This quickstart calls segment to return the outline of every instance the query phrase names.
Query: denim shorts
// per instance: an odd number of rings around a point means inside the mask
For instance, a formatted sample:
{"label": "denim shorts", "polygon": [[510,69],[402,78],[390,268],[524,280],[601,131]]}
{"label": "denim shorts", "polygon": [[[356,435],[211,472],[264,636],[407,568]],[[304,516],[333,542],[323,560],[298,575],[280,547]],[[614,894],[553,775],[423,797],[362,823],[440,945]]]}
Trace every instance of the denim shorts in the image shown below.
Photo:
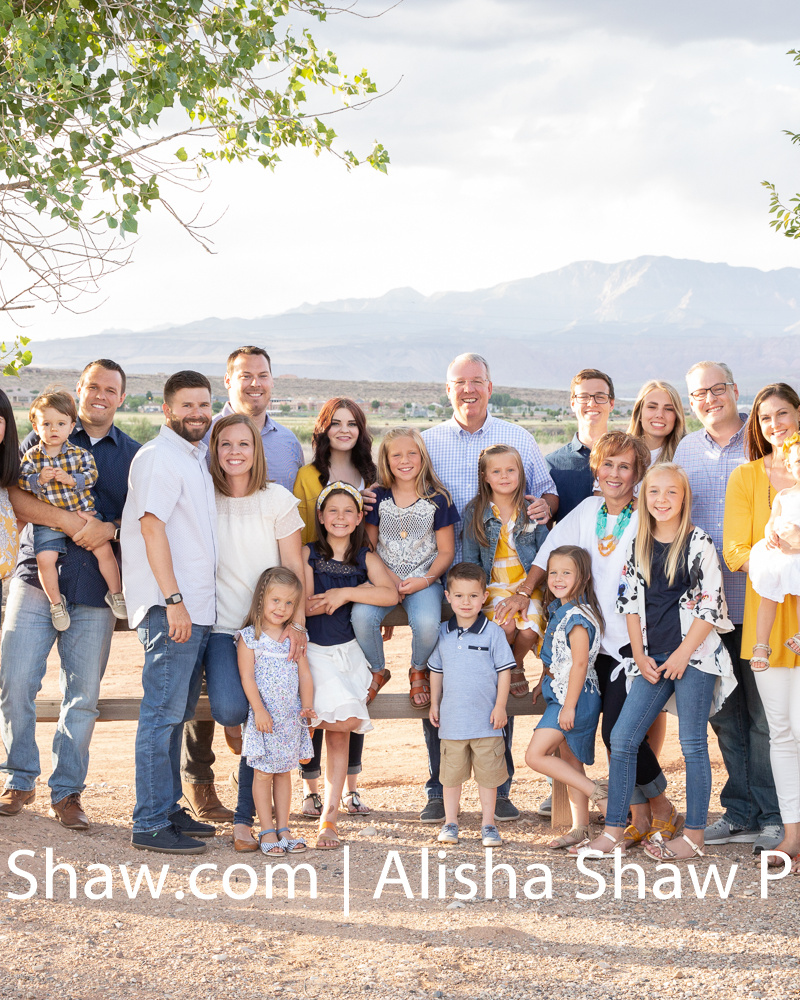
{"label": "denim shorts", "polygon": [[66,551],[66,536],[64,532],[58,529],[55,529],[42,525],[33,524],[33,539],[34,553],[37,554],[44,552],[55,552],[63,555]]}

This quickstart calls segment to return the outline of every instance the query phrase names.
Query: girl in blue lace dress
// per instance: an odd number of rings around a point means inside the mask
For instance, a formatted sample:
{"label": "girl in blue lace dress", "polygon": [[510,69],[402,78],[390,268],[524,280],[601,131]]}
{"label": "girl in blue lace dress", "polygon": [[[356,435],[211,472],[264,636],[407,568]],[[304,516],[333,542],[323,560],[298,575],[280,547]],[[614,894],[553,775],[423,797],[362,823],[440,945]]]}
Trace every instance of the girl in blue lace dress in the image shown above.
{"label": "girl in blue lace dress", "polygon": [[297,609],[303,588],[295,573],[285,567],[274,567],[265,571],[259,578],[247,618],[237,637],[237,658],[242,685],[250,705],[243,741],[242,753],[254,771],[253,796],[260,827],[258,839],[262,852],[269,855],[297,854],[307,850],[303,838],[291,839],[288,824],[291,795],[291,772],[313,753],[307,721],[316,717],[312,706],[313,686],[307,658],[301,655],[296,662],[289,659],[289,639],[280,640]]}
{"label": "girl in blue lace dress", "polygon": [[340,845],[336,824],[339,803],[347,771],[349,733],[371,731],[366,699],[372,676],[369,664],[356,639],[351,622],[351,610],[353,601],[385,607],[396,605],[399,596],[385,565],[368,547],[364,524],[361,493],[348,483],[336,482],[324,487],[317,500],[316,515],[317,542],[304,546],[303,552],[306,568],[306,624],[309,640],[307,653],[314,687],[314,705],[319,727],[325,730],[327,752],[324,800],[316,846],[320,850],[334,849]]}

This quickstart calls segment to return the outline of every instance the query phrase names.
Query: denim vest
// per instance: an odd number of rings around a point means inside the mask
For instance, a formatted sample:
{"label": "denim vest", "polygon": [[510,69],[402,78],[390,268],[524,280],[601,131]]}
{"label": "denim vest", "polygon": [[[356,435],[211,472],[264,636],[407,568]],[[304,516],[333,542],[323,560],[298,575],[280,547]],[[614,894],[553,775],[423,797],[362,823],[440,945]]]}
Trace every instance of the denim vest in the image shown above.
{"label": "denim vest", "polygon": [[[479,546],[468,527],[469,511],[465,511],[464,520],[465,522],[462,557],[464,561],[478,563],[482,567],[490,580],[493,562],[502,527],[500,520],[494,515],[491,505],[487,505],[483,513],[484,528],[488,542],[488,547]],[[539,549],[548,535],[548,529],[543,525],[538,525],[528,520],[523,512],[517,520],[513,533],[513,538],[520,561],[527,574]]]}

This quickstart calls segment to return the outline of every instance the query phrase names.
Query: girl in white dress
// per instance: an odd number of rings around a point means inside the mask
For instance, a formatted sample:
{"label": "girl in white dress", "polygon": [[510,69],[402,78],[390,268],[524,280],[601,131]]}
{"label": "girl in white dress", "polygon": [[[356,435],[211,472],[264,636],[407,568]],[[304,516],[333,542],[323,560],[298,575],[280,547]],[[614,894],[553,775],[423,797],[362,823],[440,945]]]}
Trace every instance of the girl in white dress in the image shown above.
{"label": "girl in white dress", "polygon": [[[795,481],[795,485],[778,492],[772,504],[771,515],[765,529],[765,537],[754,545],[750,553],[749,574],[753,588],[761,598],[756,619],[756,639],[750,664],[752,671],[760,672],[770,668],[769,657],[772,651],[768,641],[776,616],[777,604],[782,603],[787,595],[800,596],[800,554],[784,553],[780,547],[780,533],[786,525],[800,525],[800,435],[796,431],[782,446],[787,467]],[[800,655],[800,603],[798,603],[798,632],[786,640],[785,645],[796,655]]]}

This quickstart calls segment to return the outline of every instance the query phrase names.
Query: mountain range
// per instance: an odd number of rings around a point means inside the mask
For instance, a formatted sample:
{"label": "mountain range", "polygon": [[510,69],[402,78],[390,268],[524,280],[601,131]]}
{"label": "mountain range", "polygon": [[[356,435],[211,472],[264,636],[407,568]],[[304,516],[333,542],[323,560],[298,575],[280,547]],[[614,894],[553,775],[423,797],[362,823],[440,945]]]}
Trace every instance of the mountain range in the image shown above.
{"label": "mountain range", "polygon": [[110,330],[96,335],[31,343],[36,365],[77,369],[97,357],[112,357],[130,372],[171,372],[188,366],[217,375],[231,350],[244,343],[262,344],[270,352],[275,373],[312,378],[390,381],[441,381],[451,357],[466,350],[481,353],[491,362],[493,381],[507,385],[563,388],[577,369],[594,366],[611,374],[619,396],[634,393],[645,379],[661,376],[682,386],[682,375],[693,362],[705,358],[727,360],[743,392],[752,393],[768,381],[800,381],[800,268],[785,268],[772,271],[664,257],[646,256],[618,263],[577,262],[554,271],[470,292],[439,292],[427,297],[410,288],[393,289],[381,297],[306,304],[283,313],[252,319],[207,319],[150,331]]}

